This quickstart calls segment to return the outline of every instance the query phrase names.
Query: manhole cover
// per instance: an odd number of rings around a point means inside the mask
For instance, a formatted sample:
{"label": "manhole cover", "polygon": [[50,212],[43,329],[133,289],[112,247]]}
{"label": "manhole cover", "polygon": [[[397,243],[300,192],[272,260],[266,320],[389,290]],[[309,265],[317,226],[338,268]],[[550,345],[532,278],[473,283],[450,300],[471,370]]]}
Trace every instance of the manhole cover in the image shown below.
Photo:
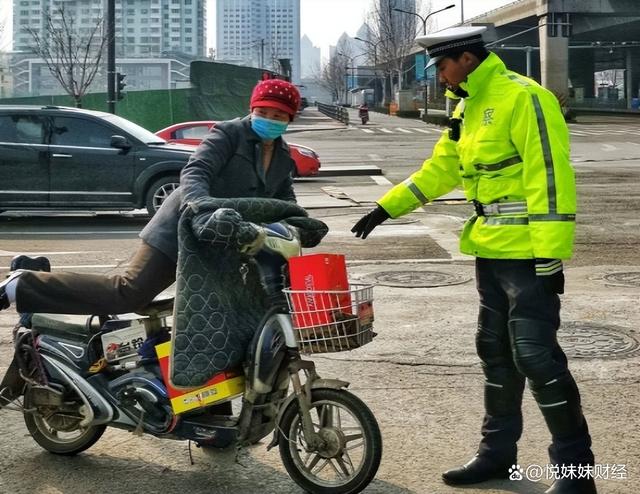
{"label": "manhole cover", "polygon": [[373,273],[365,276],[367,282],[369,282],[384,286],[413,288],[426,287],[436,287],[460,284],[468,282],[470,278],[459,275],[442,272],[425,270],[416,270],[412,271],[388,271]]}
{"label": "manhole cover", "polygon": [[589,359],[593,358],[604,359],[614,359],[630,357],[640,354],[640,342],[629,332],[624,329],[612,326],[604,326],[592,323],[572,321],[563,324],[558,334],[561,346],[569,357]]}
{"label": "manhole cover", "polygon": [[603,278],[607,284],[619,286],[636,287],[640,287],[640,272],[618,272],[616,273],[611,273],[604,276]]}

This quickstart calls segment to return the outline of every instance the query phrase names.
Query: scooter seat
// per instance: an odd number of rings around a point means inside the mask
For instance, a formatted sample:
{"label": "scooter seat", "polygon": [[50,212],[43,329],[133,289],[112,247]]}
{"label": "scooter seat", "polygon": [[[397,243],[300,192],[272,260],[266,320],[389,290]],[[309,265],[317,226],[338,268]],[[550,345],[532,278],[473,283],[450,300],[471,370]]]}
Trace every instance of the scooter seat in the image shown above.
{"label": "scooter seat", "polygon": [[174,296],[161,293],[152,300],[148,305],[143,308],[134,311],[138,314],[151,317],[155,317],[164,312],[172,312],[174,303]]}
{"label": "scooter seat", "polygon": [[51,335],[55,334],[69,337],[84,338],[100,330],[100,322],[98,317],[89,317],[85,315],[53,314],[43,313],[33,313],[30,327],[38,332]]}

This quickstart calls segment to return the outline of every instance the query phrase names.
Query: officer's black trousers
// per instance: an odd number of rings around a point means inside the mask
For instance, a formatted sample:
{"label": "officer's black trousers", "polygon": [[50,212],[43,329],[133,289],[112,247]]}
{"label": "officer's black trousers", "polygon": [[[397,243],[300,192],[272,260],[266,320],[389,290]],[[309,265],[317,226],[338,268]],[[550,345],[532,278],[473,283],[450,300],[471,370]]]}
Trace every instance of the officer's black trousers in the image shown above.
{"label": "officer's black trousers", "polygon": [[560,303],[558,295],[549,291],[537,277],[533,260],[499,260],[478,258],[476,262],[477,287],[480,297],[480,307],[476,345],[485,376],[485,414],[479,453],[507,463],[515,461],[517,453],[516,444],[521,435],[523,425],[521,407],[525,378],[552,434],[552,443],[548,450],[553,464],[593,464],[594,460],[591,450],[591,440],[580,404],[580,396],[575,382],[568,369],[566,356],[557,342],[556,335],[560,322]]}

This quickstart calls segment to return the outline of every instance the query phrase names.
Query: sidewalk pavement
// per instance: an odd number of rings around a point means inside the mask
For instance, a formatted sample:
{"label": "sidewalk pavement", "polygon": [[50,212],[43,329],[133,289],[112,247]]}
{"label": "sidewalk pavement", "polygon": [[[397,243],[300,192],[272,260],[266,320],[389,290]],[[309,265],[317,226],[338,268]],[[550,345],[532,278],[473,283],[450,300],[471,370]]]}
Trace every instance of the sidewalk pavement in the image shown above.
{"label": "sidewalk pavement", "polygon": [[334,130],[346,128],[345,124],[324,115],[316,107],[306,107],[301,111],[293,122],[288,126],[287,134],[298,132],[309,131]]}
{"label": "sidewalk pavement", "polygon": [[[373,127],[379,126],[383,127],[386,126],[401,127],[404,125],[424,125],[437,128],[442,128],[441,126],[431,123],[424,122],[421,118],[415,117],[399,117],[395,115],[389,115],[385,113],[380,113],[369,110],[369,121],[364,127],[374,126]],[[356,125],[361,126],[360,119],[358,115],[358,108],[346,108],[349,112],[349,123],[352,125]],[[429,115],[444,117],[446,114],[444,110],[428,110]]]}
{"label": "sidewalk pavement", "polygon": [[[308,131],[333,130],[348,128],[345,124],[324,115],[316,107],[307,107],[298,115],[294,122],[289,125],[288,133]],[[387,126],[400,127],[404,125],[423,125],[432,126],[437,129],[441,127],[431,124],[427,124],[418,118],[403,118],[392,115],[370,111],[370,120],[365,127],[382,127]],[[349,115],[349,126],[361,126],[357,108],[347,108]]]}

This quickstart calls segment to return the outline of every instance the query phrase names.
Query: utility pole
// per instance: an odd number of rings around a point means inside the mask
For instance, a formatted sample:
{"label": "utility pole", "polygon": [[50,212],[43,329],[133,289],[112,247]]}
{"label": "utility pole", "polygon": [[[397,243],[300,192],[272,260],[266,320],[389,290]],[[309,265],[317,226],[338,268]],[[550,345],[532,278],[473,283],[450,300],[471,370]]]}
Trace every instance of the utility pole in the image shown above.
{"label": "utility pole", "polygon": [[115,9],[115,0],[107,0],[107,21],[106,25],[107,47],[107,95],[108,111],[113,114],[115,114],[116,95],[115,94]]}
{"label": "utility pole", "polygon": [[[455,7],[455,4],[451,4],[443,8],[432,12],[431,12],[424,17],[418,13],[395,8],[393,10],[407,14],[413,15],[419,18],[422,22],[422,28],[423,35],[427,35],[427,22],[430,17],[435,14]],[[427,88],[426,63],[426,55],[425,58],[425,64],[424,79],[425,83],[424,90],[424,114],[423,118],[426,122],[427,112],[428,95]]]}

